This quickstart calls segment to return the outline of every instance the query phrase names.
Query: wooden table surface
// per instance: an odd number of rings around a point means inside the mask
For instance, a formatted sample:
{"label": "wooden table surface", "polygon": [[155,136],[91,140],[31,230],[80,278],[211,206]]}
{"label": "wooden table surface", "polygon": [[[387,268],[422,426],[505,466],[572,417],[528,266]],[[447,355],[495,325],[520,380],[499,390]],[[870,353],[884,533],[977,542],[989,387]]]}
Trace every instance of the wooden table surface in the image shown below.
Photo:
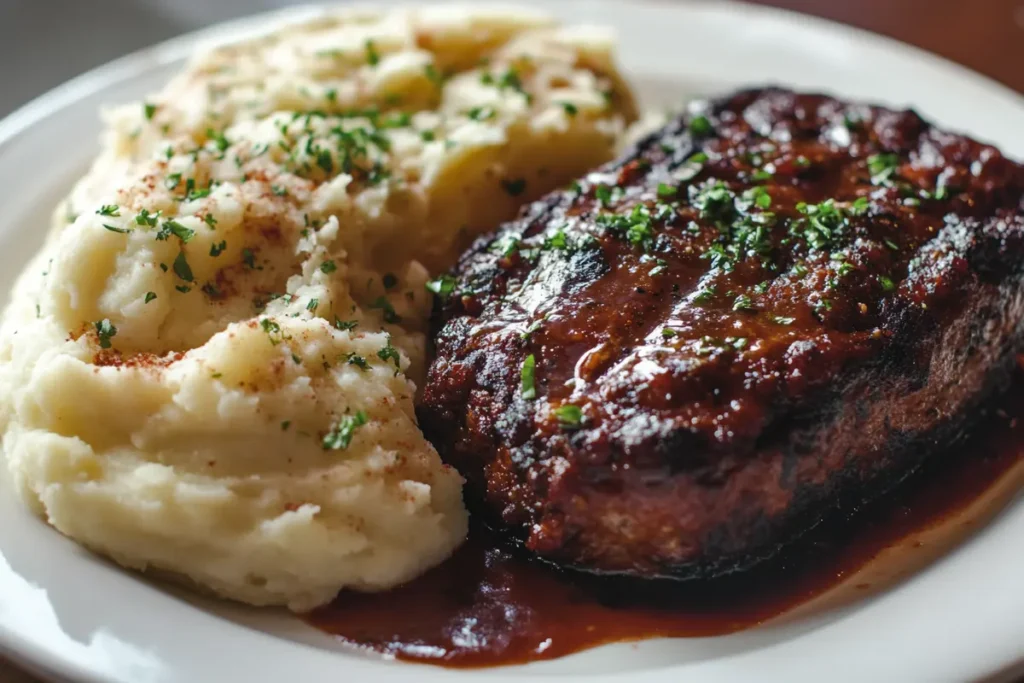
{"label": "wooden table surface", "polygon": [[[969,67],[1004,84],[1019,93],[1024,93],[1024,0],[754,0],[755,2],[816,15],[884,34],[925,49]],[[37,679],[0,660],[0,683],[37,683]]]}
{"label": "wooden table surface", "polygon": [[816,15],[890,36],[933,52],[999,81],[1020,93],[1024,93],[1024,0],[752,0],[758,4],[765,4]]}

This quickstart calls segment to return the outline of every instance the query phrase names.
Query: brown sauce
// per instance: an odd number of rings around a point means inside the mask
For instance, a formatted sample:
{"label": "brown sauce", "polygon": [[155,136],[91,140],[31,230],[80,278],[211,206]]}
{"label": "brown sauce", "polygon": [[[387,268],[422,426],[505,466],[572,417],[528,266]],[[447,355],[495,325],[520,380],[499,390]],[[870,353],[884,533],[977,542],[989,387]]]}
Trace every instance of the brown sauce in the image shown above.
{"label": "brown sauce", "polygon": [[654,638],[721,635],[836,607],[885,588],[938,558],[1013,500],[1024,482],[1024,377],[1018,376],[1011,391],[983,417],[971,436],[882,500],[868,506],[851,519],[828,520],[779,558],[746,574],[702,583],[642,582],[603,579],[566,572],[526,559],[487,529],[474,527],[467,542],[448,561],[402,588],[379,594],[342,593],[331,605],[307,616],[311,624],[360,649],[399,659],[455,667],[478,667],[515,664],[558,657],[606,643]]}

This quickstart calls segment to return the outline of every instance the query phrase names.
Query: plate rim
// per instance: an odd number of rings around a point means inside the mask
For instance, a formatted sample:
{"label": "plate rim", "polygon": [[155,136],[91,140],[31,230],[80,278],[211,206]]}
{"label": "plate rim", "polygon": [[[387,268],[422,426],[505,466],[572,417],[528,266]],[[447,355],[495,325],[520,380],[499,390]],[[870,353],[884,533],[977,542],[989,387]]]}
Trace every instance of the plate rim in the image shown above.
{"label": "plate rim", "polygon": [[[6,147],[31,128],[58,112],[125,80],[141,76],[147,72],[189,58],[197,49],[260,34],[283,23],[292,23],[343,7],[373,6],[379,8],[441,4],[472,5],[467,0],[385,0],[373,5],[367,0],[353,2],[311,3],[259,12],[190,31],[133,51],[90,69],[29,100],[0,119],[0,156]],[[683,12],[693,8],[713,7],[724,12],[739,13],[749,22],[772,20],[800,24],[816,32],[845,36],[856,43],[897,54],[901,60],[918,61],[965,81],[969,81],[1024,113],[1024,96],[1005,84],[945,57],[886,35],[796,11],[734,0],[632,0],[633,3]],[[25,671],[48,680],[69,680],[101,683],[104,672],[59,655],[55,649],[0,624],[0,652],[9,661]],[[985,681],[1009,680],[1024,669],[1023,653],[1017,661],[993,663]],[[628,0],[599,0],[605,6],[626,5]],[[547,675],[523,674],[531,680],[547,680]],[[55,532],[40,521],[41,531]],[[568,4],[572,0],[557,0],[556,4]],[[290,643],[298,647],[309,647],[300,643]],[[538,4],[533,0],[522,4]],[[632,675],[623,671],[623,678]]]}

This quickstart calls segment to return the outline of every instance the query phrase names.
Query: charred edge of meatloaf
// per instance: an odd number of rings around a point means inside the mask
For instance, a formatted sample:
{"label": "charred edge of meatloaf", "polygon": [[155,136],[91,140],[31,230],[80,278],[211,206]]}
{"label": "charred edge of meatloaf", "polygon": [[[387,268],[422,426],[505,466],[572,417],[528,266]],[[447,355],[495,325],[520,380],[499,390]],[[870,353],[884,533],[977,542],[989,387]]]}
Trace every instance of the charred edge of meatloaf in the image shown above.
{"label": "charred edge of meatloaf", "polygon": [[[887,490],[964,429],[980,402],[1003,386],[1021,345],[1024,170],[991,147],[935,129],[917,115],[773,89],[741,92],[680,117],[568,191],[552,194],[525,208],[520,219],[478,242],[456,266],[454,294],[434,310],[435,355],[420,408],[421,424],[444,458],[468,477],[467,496],[542,558],[588,571],[685,578],[712,576],[749,567],[812,527],[835,506],[854,506]],[[720,337],[704,363],[669,387],[684,398],[637,398],[654,384],[583,398],[551,378],[563,379],[584,363],[593,366],[593,384],[604,381],[666,321],[658,291],[685,315],[747,325],[762,335],[743,346]],[[773,215],[768,258],[745,252],[731,262],[702,264],[715,244],[728,250],[735,227],[710,219],[695,204],[722,179],[733,210],[765,189]],[[810,214],[797,201],[825,207],[833,196],[842,213],[838,226],[850,235],[844,244],[809,234]],[[665,178],[680,178],[674,210],[636,230],[620,219],[600,221],[603,214],[626,215],[641,202],[660,214]],[[599,418],[565,431],[552,424],[550,408],[578,402]],[[537,363],[536,399],[523,399],[520,369],[531,354]],[[689,306],[699,278],[710,273],[727,290]],[[581,350],[615,337],[611,352],[583,360]],[[657,360],[663,368],[688,357],[678,347]],[[788,337],[763,324],[768,315],[792,326]],[[550,318],[531,317],[524,304],[539,301]],[[832,287],[845,268],[853,286]],[[757,208],[737,219],[751,225]],[[671,287],[651,274],[661,267]],[[748,293],[752,311],[737,306]],[[709,154],[693,174],[694,158]]]}

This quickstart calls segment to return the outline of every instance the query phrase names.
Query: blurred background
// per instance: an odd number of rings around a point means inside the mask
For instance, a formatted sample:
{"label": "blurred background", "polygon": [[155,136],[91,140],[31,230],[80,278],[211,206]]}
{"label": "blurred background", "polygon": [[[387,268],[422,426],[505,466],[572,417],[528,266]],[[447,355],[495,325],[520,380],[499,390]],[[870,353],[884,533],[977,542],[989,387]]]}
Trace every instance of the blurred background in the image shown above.
{"label": "blurred background", "polygon": [[[229,18],[250,14],[291,4],[299,4],[299,0],[0,0],[0,117],[69,78],[116,57],[173,36]],[[757,2],[814,14],[889,35],[952,59],[1004,83],[1019,93],[1024,93],[1024,0],[757,0]],[[719,0],[687,0],[711,3]]]}

